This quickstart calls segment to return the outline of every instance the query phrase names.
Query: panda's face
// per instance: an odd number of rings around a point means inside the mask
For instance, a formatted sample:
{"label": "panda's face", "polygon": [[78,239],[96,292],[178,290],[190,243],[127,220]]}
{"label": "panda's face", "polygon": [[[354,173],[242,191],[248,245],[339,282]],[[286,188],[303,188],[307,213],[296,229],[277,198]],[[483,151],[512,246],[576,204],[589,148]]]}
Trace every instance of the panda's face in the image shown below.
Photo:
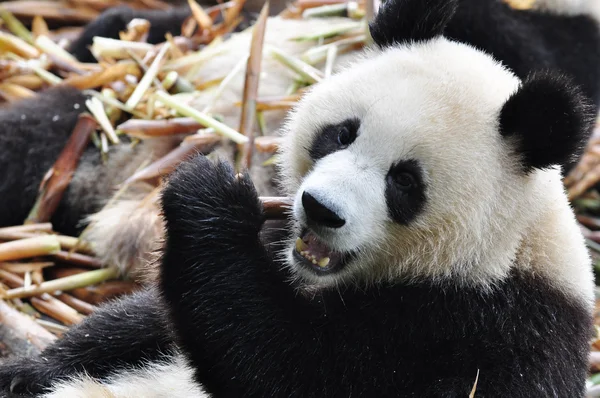
{"label": "panda's face", "polygon": [[312,285],[323,286],[365,278],[372,281],[390,278],[440,277],[463,272],[473,279],[490,277],[506,271],[500,267],[470,269],[472,265],[489,261],[509,263],[518,243],[518,235],[533,213],[530,206],[539,192],[530,175],[524,175],[507,139],[499,133],[498,118],[502,106],[519,85],[519,80],[489,57],[469,47],[440,38],[430,42],[378,53],[316,87],[300,104],[287,125],[285,145],[281,155],[283,183],[295,200],[293,208],[295,235],[285,253],[287,262],[297,274]]}

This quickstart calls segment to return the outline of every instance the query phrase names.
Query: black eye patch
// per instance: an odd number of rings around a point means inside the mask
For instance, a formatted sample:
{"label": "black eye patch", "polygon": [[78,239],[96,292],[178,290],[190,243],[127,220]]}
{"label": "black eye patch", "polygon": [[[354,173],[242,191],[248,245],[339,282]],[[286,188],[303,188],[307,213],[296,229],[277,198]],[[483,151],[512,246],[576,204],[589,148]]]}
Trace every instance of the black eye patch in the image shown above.
{"label": "black eye patch", "polygon": [[321,128],[313,141],[309,151],[310,157],[315,161],[337,151],[345,149],[356,140],[358,130],[360,126],[360,120],[354,118],[352,119],[348,119],[340,123],[327,125]]}
{"label": "black eye patch", "polygon": [[388,212],[391,218],[398,223],[405,225],[412,221],[422,210],[426,202],[425,189],[421,168],[419,164],[416,160],[404,160],[393,165],[390,169],[386,177],[386,191],[385,193]]}

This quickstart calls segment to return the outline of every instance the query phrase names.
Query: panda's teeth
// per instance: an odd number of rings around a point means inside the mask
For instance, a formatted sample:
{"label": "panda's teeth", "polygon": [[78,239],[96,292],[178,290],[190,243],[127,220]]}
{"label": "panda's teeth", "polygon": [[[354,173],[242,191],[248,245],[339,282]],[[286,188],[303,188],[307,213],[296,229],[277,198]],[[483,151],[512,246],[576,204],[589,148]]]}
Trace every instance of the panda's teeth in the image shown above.
{"label": "panda's teeth", "polygon": [[299,237],[296,240],[295,244],[296,248],[296,251],[302,254],[304,254],[305,251],[307,247],[303,240]]}
{"label": "panda's teeth", "polygon": [[328,266],[330,262],[330,258],[329,257],[325,257],[318,262],[318,266],[322,268],[324,268]]}
{"label": "panda's teeth", "polygon": [[320,268],[324,268],[328,266],[331,261],[329,257],[320,258],[310,252],[308,246],[301,238],[297,238],[295,244],[295,248],[297,252],[314,265],[318,265]]}

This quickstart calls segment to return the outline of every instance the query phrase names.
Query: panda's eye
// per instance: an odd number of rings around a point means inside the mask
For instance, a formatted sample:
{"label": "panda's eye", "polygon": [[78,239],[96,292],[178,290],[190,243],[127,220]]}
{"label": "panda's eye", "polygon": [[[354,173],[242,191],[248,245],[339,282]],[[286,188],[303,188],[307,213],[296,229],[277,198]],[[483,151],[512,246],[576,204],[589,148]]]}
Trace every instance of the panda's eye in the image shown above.
{"label": "panda's eye", "polygon": [[402,190],[409,190],[413,188],[416,184],[415,179],[411,173],[407,172],[401,172],[395,175],[394,175],[393,179],[397,187]]}
{"label": "panda's eye", "polygon": [[352,142],[352,137],[351,133],[347,127],[343,126],[339,129],[338,136],[337,135],[338,144],[343,147],[345,147],[351,144]]}
{"label": "panda's eye", "polygon": [[329,124],[322,127],[319,130],[309,149],[309,154],[313,161],[316,161],[335,152],[348,148],[356,140],[360,126],[360,120],[355,118],[351,118],[335,124]]}
{"label": "panda's eye", "polygon": [[401,224],[406,225],[412,221],[423,209],[427,200],[426,195],[426,186],[424,178],[424,170],[417,160],[408,158],[400,160],[391,166],[386,177],[386,189],[385,193],[388,212],[391,218],[395,221]]}

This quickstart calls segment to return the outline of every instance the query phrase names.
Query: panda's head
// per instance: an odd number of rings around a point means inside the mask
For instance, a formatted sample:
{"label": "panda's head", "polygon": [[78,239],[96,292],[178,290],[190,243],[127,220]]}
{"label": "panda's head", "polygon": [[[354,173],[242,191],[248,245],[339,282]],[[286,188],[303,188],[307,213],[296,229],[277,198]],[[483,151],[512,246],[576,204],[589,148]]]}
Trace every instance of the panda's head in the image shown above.
{"label": "panda's head", "polygon": [[360,61],[313,88],[298,105],[287,123],[280,164],[283,184],[295,201],[293,207],[294,235],[283,255],[296,276],[315,287],[360,281],[374,282],[398,278],[446,280],[488,284],[505,275],[523,249],[523,240],[552,202],[569,211],[557,166],[571,160],[589,133],[589,113],[579,92],[563,78],[547,74],[535,74],[523,82],[486,53],[442,37],[443,29],[455,10],[456,0],[389,0],[370,27],[377,49],[371,50]]}

